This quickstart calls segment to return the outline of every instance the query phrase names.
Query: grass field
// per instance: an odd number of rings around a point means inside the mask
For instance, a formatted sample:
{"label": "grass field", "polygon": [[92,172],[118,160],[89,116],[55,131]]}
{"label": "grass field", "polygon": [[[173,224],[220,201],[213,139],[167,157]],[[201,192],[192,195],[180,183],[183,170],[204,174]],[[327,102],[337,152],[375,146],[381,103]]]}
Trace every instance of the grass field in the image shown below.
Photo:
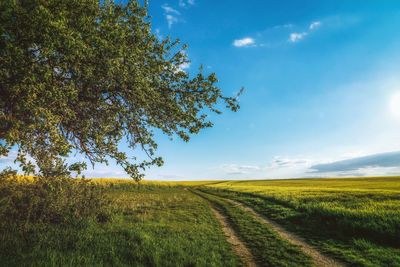
{"label": "grass field", "polygon": [[312,266],[316,263],[298,247],[282,237],[252,214],[229,200],[234,200],[243,203],[262,215],[272,220],[289,231],[298,235],[317,250],[331,258],[352,266],[400,266],[400,178],[392,177],[373,178],[246,181],[160,182],[144,182],[139,185],[126,180],[96,179],[92,181],[97,187],[102,188],[105,198],[110,201],[112,219],[104,222],[88,221],[77,224],[35,224],[24,226],[24,231],[12,225],[2,225],[0,235],[0,266],[217,266],[243,266],[243,261],[228,241],[220,222],[213,212],[211,206],[228,219],[228,224],[249,250],[257,266]]}
{"label": "grass field", "polygon": [[230,218],[232,225],[237,231],[242,240],[244,240],[249,247],[255,257],[255,260],[259,266],[312,266],[312,261],[295,246],[282,239],[274,232],[251,215],[245,211],[233,205],[222,198],[213,195],[197,192],[216,206],[220,210]]}
{"label": "grass field", "polygon": [[3,229],[0,238],[0,265],[5,266],[24,266],[28,265],[37,266],[241,266],[240,261],[233,253],[220,228],[219,224],[213,216],[206,202],[199,197],[179,187],[152,185],[143,185],[138,187],[128,183],[116,182],[111,188],[107,184],[106,194],[113,202],[115,213],[113,221],[103,224],[93,222],[88,225],[64,227],[33,225],[31,233],[19,234],[17,229]]}
{"label": "grass field", "polygon": [[232,181],[209,184],[206,191],[222,196],[240,201],[252,207],[260,213],[265,215],[291,230],[299,234],[323,251],[332,255],[352,265],[367,266],[400,266],[400,177],[378,177],[376,178],[329,179],[276,180],[270,181]]}

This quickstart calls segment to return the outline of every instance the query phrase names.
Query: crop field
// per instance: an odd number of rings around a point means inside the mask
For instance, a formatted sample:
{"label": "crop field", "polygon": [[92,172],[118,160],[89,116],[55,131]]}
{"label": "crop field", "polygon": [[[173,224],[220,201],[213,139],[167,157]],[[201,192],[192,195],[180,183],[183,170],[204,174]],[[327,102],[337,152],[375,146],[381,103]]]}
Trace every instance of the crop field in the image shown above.
{"label": "crop field", "polygon": [[377,178],[315,179],[258,181],[233,181],[216,183],[208,185],[202,190],[221,196],[239,201],[251,207],[256,211],[282,225],[287,229],[296,233],[322,251],[333,256],[350,265],[367,266],[400,266],[400,179],[396,177]]}
{"label": "crop field", "polygon": [[372,178],[320,179],[246,181],[167,182],[145,182],[138,184],[126,180],[98,179],[91,181],[103,194],[109,204],[111,219],[104,221],[86,221],[78,223],[54,224],[32,223],[25,227],[1,224],[0,245],[0,266],[219,266],[400,266],[400,178],[393,177],[381,178]]}

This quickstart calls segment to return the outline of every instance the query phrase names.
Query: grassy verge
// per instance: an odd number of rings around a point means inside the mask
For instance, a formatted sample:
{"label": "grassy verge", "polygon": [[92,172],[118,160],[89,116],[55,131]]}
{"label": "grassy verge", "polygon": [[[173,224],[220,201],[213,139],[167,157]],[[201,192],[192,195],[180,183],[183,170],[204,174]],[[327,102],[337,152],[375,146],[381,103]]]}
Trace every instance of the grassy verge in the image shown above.
{"label": "grassy verge", "polygon": [[340,259],[354,266],[400,266],[400,248],[398,236],[399,228],[399,208],[398,179],[371,178],[367,179],[305,180],[269,181],[229,182],[229,184],[208,187],[204,190],[245,203],[258,212],[265,215],[304,238],[324,252]]}
{"label": "grassy verge", "polygon": [[10,225],[6,228],[0,229],[0,266],[24,266],[28,265],[37,266],[241,266],[240,260],[233,253],[230,246],[226,241],[219,224],[214,217],[205,201],[180,187],[176,187],[149,185],[134,186],[123,183],[111,186],[107,184],[104,189],[108,199],[112,200],[112,206],[114,210],[113,221],[102,223],[94,221],[86,221],[78,225],[34,224],[27,226],[23,233]]}
{"label": "grassy verge", "polygon": [[233,227],[240,237],[246,244],[249,248],[254,256],[257,263],[261,266],[312,266],[310,258],[302,253],[299,248],[282,239],[264,224],[247,212],[240,208],[228,202],[221,198],[196,190],[195,192],[210,201],[217,209],[228,217]]}

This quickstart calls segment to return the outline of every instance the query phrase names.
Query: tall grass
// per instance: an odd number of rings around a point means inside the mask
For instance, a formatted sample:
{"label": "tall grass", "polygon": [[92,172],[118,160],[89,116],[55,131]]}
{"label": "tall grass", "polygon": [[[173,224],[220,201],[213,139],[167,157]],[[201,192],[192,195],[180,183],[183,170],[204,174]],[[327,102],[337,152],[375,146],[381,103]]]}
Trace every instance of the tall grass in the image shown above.
{"label": "tall grass", "polygon": [[[39,215],[35,221],[24,215],[20,217],[10,217],[4,227],[0,228],[0,266],[162,266],[242,266],[239,260],[233,253],[218,223],[204,201],[179,187],[144,184],[138,185],[129,181],[112,183],[108,182],[70,180],[56,183],[69,183],[73,186],[87,186],[87,189],[77,188],[80,192],[77,200],[80,204],[73,201],[68,205],[63,205],[64,201],[56,200],[58,209],[52,208],[42,215],[35,204],[34,209]],[[106,200],[109,209],[111,209],[112,220],[99,221],[97,214],[76,213],[75,205],[82,205],[82,211],[86,210],[85,204],[91,212],[93,206],[84,199],[93,190]],[[30,203],[29,199],[36,197],[36,193],[43,189],[36,182],[19,180],[19,184],[12,180],[12,195],[18,195],[16,203]],[[56,186],[51,190],[70,200],[76,191]],[[53,203],[54,194],[50,192],[43,203]],[[63,220],[48,220],[59,215],[60,210]],[[21,225],[21,221],[25,230],[23,231],[12,225]],[[29,205],[23,204],[24,210],[30,210]],[[3,212],[1,220],[5,219]]]}
{"label": "tall grass", "polygon": [[400,263],[400,178],[396,177],[383,178],[326,179],[279,180],[271,181],[232,181],[208,185],[207,188],[215,193],[241,201],[303,236],[320,247],[352,264],[366,265],[383,264],[395,265]]}
{"label": "tall grass", "polygon": [[68,224],[79,223],[88,220],[95,220],[102,221],[107,220],[108,213],[107,206],[107,201],[103,199],[100,188],[97,187],[89,181],[81,179],[74,179],[63,177],[56,177],[49,179],[38,177],[23,177],[8,173],[0,174],[0,217],[2,218],[0,226],[7,226],[14,225],[20,227],[27,227],[32,224]]}

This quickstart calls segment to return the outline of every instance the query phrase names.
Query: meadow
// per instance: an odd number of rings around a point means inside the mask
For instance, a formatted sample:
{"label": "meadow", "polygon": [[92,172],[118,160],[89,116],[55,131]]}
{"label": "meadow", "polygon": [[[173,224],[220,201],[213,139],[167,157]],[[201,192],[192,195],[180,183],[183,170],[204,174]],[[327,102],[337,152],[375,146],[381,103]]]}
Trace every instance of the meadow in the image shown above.
{"label": "meadow", "polygon": [[112,219],[106,222],[86,220],[77,224],[31,223],[28,230],[21,231],[18,226],[13,229],[11,224],[3,225],[0,236],[0,266],[7,266],[182,266],[241,266],[241,262],[232,251],[223,234],[219,224],[209,209],[208,203],[199,197],[179,187],[153,184],[136,185],[132,182],[121,181],[96,182],[97,186],[102,188],[104,195],[110,202]]}
{"label": "meadow", "polygon": [[346,263],[357,266],[400,266],[400,177],[371,177],[369,178],[313,179],[273,180],[265,181],[229,181],[209,184],[204,187],[204,191],[228,198],[237,200],[250,206],[260,213],[272,219],[286,228],[298,234],[322,251],[335,257]]}
{"label": "meadow", "polygon": [[[94,194],[93,190],[98,191],[104,200],[106,209],[100,209],[100,215],[91,216],[89,211],[98,209],[93,203],[78,198],[76,205],[83,201],[84,219],[75,220],[76,210],[62,220],[58,219],[68,213],[67,208],[59,209],[66,203],[53,203],[53,219],[45,221],[32,221],[32,215],[19,217],[23,224],[8,220],[4,215],[5,200],[4,191],[0,190],[0,211],[3,217],[0,226],[0,266],[225,266],[322,266],[299,246],[287,239],[261,220],[261,216],[269,219],[301,238],[316,251],[320,252],[340,265],[361,266],[400,266],[399,228],[400,224],[400,178],[394,177],[368,178],[277,180],[249,181],[155,182],[143,182],[138,184],[128,180],[106,179],[96,179],[86,182],[90,185],[85,194]],[[246,261],[226,233],[226,227],[233,232],[249,251],[251,262]],[[21,200],[32,203],[33,193]],[[16,208],[35,211],[31,206]],[[223,226],[219,217],[225,218],[227,226]],[[244,207],[249,207],[260,216],[256,216]],[[16,184],[33,183],[19,180]],[[20,197],[22,190],[15,194]]]}

